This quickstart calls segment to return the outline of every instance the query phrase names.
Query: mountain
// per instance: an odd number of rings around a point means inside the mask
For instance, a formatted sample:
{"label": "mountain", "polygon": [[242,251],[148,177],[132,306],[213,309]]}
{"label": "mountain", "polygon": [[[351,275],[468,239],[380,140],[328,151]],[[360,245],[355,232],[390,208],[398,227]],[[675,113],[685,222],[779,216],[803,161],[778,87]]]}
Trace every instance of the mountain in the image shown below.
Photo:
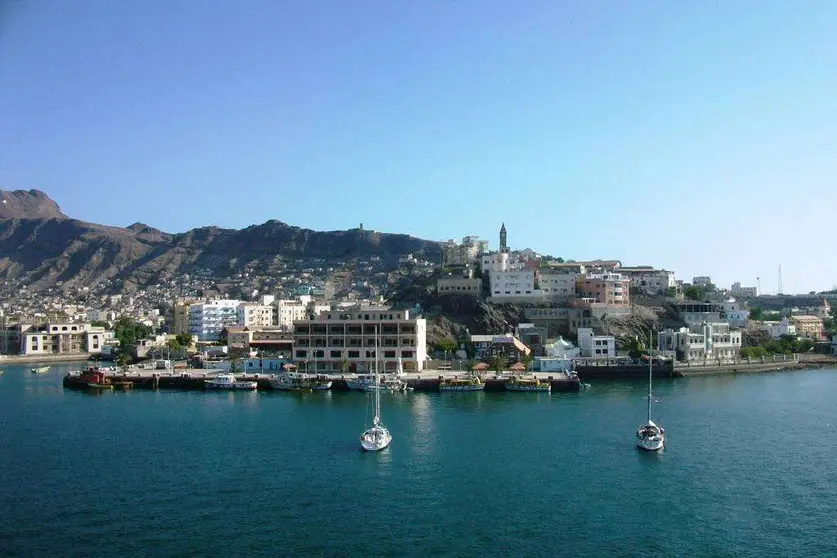
{"label": "mountain", "polygon": [[163,278],[208,271],[219,277],[228,276],[245,270],[252,273],[269,274],[277,270],[277,264],[290,259],[315,257],[349,260],[377,256],[386,261],[394,261],[408,253],[436,260],[441,257],[441,244],[405,235],[382,233],[360,229],[323,232],[300,228],[275,220],[238,230],[204,227],[177,234],[167,233],[141,223],[136,223],[126,228],[107,226],[75,220],[63,214],[57,204],[41,191],[0,191],[6,210],[0,216],[0,280],[21,279],[33,290],[48,288],[60,281],[64,285],[93,285],[106,280],[113,280],[115,289],[151,284]]}
{"label": "mountain", "polygon": [[27,191],[22,190],[8,191],[0,190],[0,219],[62,219],[66,217],[60,209],[57,203],[52,200],[44,192],[34,189]]}

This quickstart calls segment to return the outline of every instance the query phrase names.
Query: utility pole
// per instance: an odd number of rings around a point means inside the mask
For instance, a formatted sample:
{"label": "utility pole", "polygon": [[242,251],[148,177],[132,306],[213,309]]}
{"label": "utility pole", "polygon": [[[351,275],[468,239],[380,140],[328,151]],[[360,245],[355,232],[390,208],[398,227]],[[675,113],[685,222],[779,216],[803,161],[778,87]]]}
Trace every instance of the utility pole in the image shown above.
{"label": "utility pole", "polygon": [[777,295],[779,295],[783,294],[782,281],[782,268],[780,263],[778,270],[778,288]]}

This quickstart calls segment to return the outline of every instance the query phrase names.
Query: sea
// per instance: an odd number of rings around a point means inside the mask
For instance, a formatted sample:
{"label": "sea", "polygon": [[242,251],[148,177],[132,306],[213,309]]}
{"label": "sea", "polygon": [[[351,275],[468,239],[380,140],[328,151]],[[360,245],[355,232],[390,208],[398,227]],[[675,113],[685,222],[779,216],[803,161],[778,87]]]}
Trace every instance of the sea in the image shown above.
{"label": "sea", "polygon": [[277,392],[121,391],[94,394],[62,388],[62,376],[77,365],[54,365],[48,374],[34,375],[24,366],[4,366],[0,385],[0,556],[246,555],[355,556],[820,556],[837,554],[837,369],[660,380],[655,384],[654,418],[667,429],[668,445],[662,452],[648,453],[635,449],[635,430],[646,418],[646,383],[639,381],[595,381],[581,393],[411,393],[382,395],[382,419],[394,435],[391,447],[380,453],[362,453],[358,438],[373,416],[371,396],[356,391],[295,394]]}

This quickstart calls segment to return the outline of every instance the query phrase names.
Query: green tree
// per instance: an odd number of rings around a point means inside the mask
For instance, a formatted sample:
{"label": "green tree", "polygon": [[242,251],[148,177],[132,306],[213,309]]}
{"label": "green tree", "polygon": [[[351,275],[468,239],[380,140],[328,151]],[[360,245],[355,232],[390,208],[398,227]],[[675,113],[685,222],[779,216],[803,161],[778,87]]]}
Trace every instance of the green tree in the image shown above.
{"label": "green tree", "polygon": [[528,354],[523,354],[520,359],[520,362],[525,365],[525,370],[528,372],[534,359],[534,356],[530,353]]}
{"label": "green tree", "polygon": [[188,349],[192,344],[193,338],[191,334],[187,333],[183,333],[178,335],[177,333],[176,338],[179,344],[183,347]]}
{"label": "green tree", "polygon": [[122,316],[116,322],[114,327],[115,337],[120,341],[120,346],[125,349],[137,345],[138,341],[150,335],[152,331],[149,326],[140,323],[127,316]]}
{"label": "green tree", "polygon": [[697,285],[689,285],[683,289],[683,295],[687,298],[697,301],[701,301],[705,300],[706,296],[706,290],[703,286]]}
{"label": "green tree", "polygon": [[89,324],[93,327],[105,327],[103,328],[108,329],[110,328],[110,324],[108,322],[99,320],[95,320]]}
{"label": "green tree", "polygon": [[749,319],[758,321],[762,321],[764,313],[763,309],[757,306],[750,309]]}
{"label": "green tree", "polygon": [[506,356],[499,354],[493,358],[492,363],[492,367],[498,374],[504,371],[506,367],[507,361]]}
{"label": "green tree", "polygon": [[177,351],[181,350],[182,346],[176,337],[174,338],[168,339],[166,343],[167,347],[172,351]]}
{"label": "green tree", "polygon": [[457,344],[455,340],[449,337],[446,337],[439,340],[437,344],[437,348],[441,351],[455,351],[457,347]]}

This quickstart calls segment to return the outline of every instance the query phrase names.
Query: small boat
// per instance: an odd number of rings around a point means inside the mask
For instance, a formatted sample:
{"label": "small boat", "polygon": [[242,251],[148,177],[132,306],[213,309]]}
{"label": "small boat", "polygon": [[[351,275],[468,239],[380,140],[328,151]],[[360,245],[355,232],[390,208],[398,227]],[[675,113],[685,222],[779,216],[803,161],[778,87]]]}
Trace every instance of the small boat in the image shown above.
{"label": "small boat", "polygon": [[440,391],[480,391],[484,389],[485,384],[476,374],[465,378],[458,378],[444,379],[440,381],[439,388]]}
{"label": "small boat", "polygon": [[109,383],[88,382],[90,383],[87,384],[89,388],[94,389],[113,389],[114,385],[110,383]]}
{"label": "small boat", "polygon": [[[364,451],[379,451],[384,449],[389,446],[392,440],[392,436],[388,429],[382,423],[380,417],[380,396],[381,388],[373,389],[374,395],[375,412],[371,428],[364,431],[360,438],[361,446]],[[378,373],[378,368],[377,357],[378,353],[377,340],[377,330],[376,328],[375,339],[375,350],[374,379],[375,385],[380,386],[380,379]]]}
{"label": "small boat", "polygon": [[274,389],[286,391],[318,391],[331,389],[332,381],[324,377],[305,373],[285,371],[273,378],[269,379],[269,383]]}
{"label": "small boat", "polygon": [[527,378],[518,376],[510,379],[506,382],[505,387],[509,391],[532,392],[551,392],[551,383],[547,380],[540,380],[534,377]]}
{"label": "small boat", "polygon": [[32,368],[31,371],[32,374],[41,374],[46,373],[50,370],[51,366],[42,366],[40,367]]}
{"label": "small boat", "polygon": [[[651,419],[652,391],[653,361],[653,352],[649,356],[649,374],[647,410],[647,423],[639,427],[636,434],[637,441],[636,444],[639,449],[650,451],[656,451],[664,448],[666,438],[665,429],[658,425]],[[649,333],[649,349],[651,346],[651,336]]]}
{"label": "small boat", "polygon": [[258,385],[256,381],[240,381],[236,380],[235,375],[231,373],[222,373],[216,375],[214,378],[205,380],[205,385],[206,389],[226,390],[255,390]]}
{"label": "small boat", "polygon": [[374,391],[379,389],[384,391],[395,392],[404,392],[408,390],[407,382],[401,378],[398,374],[379,375],[379,379],[376,383],[374,375],[359,375],[353,380],[346,380],[346,383],[350,390],[363,391]]}

